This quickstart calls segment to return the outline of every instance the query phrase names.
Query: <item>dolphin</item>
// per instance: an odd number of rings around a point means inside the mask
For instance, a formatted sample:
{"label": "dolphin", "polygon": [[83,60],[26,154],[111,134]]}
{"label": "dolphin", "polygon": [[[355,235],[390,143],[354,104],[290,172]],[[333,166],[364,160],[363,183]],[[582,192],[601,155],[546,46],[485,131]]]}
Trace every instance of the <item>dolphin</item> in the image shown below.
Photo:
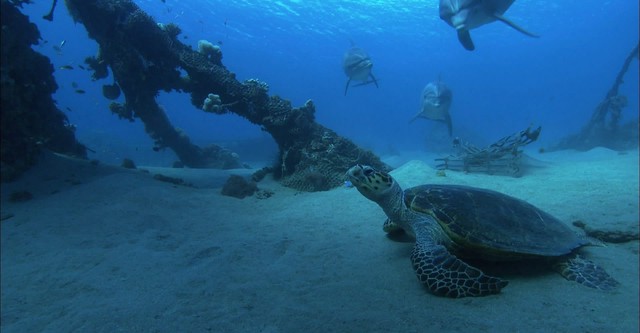
{"label": "dolphin", "polygon": [[345,52],[343,59],[343,69],[348,78],[345,88],[345,97],[351,80],[363,81],[359,85],[365,85],[373,82],[377,88],[378,84],[376,79],[372,73],[372,68],[373,64],[367,53],[361,48],[357,47],[352,44],[351,48]]}
{"label": "dolphin", "polygon": [[538,36],[524,29],[503,16],[504,12],[512,5],[515,0],[440,0],[439,5],[439,17],[449,25],[456,29],[459,40],[465,49],[471,51],[475,49],[474,45],[469,32],[471,30],[495,21],[501,21],[522,33],[528,36],[537,38]]}
{"label": "dolphin", "polygon": [[410,121],[410,123],[418,118],[422,118],[444,122],[447,126],[450,137],[452,134],[452,124],[451,117],[449,113],[449,109],[452,101],[452,92],[439,78],[438,81],[428,83],[423,90],[422,94],[421,109]]}

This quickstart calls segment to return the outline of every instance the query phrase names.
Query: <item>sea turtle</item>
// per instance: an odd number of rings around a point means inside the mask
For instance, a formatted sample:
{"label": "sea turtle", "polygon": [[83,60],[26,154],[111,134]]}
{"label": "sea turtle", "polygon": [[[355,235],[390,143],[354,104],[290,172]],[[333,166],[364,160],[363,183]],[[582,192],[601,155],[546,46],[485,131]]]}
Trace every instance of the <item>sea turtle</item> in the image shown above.
{"label": "sea turtle", "polygon": [[386,232],[402,230],[415,238],[416,243],[410,258],[418,278],[435,295],[453,297],[484,296],[497,293],[509,283],[505,280],[491,276],[457,258],[475,258],[493,261],[510,261],[528,259],[549,259],[553,265],[566,279],[575,281],[589,287],[604,290],[612,290],[619,284],[601,268],[592,262],[577,255],[576,250],[583,246],[602,244],[596,240],[576,234],[568,226],[549,214],[522,200],[494,191],[466,186],[450,185],[423,185],[403,190],[390,175],[368,166],[356,165],[348,170],[347,177],[362,195],[378,204],[384,211],[388,218],[383,227]]}

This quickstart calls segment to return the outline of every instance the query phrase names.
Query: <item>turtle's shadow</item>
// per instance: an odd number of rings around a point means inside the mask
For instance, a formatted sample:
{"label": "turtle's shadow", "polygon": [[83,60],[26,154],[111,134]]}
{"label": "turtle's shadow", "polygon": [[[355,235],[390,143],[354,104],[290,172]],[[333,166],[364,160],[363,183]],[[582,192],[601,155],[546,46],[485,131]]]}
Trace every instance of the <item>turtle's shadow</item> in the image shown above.
{"label": "turtle's shadow", "polygon": [[[469,253],[455,253],[458,258],[490,275],[511,279],[512,278],[524,277],[529,278],[553,274],[552,263],[549,259],[525,259],[509,261],[496,261],[477,258],[469,255]],[[387,238],[395,242],[406,243],[414,243],[415,239],[402,230],[395,230],[386,234]]]}
{"label": "turtle's shadow", "polygon": [[514,261],[493,261],[474,258],[465,258],[460,258],[469,264],[481,269],[485,273],[490,275],[497,276],[508,279],[531,278],[553,274],[552,265],[548,260],[538,259],[525,259]]}
{"label": "turtle's shadow", "polygon": [[386,234],[387,238],[391,240],[396,242],[407,243],[414,243],[415,239],[406,233],[402,230],[397,230],[395,231],[391,231]]}

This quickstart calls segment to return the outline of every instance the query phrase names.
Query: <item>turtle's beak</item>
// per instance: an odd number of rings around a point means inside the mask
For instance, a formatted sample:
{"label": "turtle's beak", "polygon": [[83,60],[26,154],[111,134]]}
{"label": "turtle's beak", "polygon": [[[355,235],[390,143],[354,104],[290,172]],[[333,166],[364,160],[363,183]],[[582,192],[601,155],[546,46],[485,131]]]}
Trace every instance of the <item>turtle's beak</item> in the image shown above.
{"label": "turtle's beak", "polygon": [[360,189],[367,184],[367,177],[371,175],[375,170],[371,167],[367,166],[363,166],[358,164],[349,169],[346,174],[349,181],[356,187]]}
{"label": "turtle's beak", "polygon": [[364,169],[361,165],[357,164],[349,169],[346,173],[346,178],[350,181],[355,185],[360,182],[359,178],[363,175],[363,169]]}

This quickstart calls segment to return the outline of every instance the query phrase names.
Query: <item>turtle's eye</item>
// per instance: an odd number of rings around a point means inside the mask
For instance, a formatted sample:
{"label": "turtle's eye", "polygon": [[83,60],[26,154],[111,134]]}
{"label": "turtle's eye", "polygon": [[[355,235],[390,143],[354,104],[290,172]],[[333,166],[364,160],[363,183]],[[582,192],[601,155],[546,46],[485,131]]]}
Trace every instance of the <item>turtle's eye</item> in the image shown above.
{"label": "turtle's eye", "polygon": [[366,168],[362,171],[364,171],[364,175],[367,176],[371,176],[374,172],[374,170],[370,168]]}

